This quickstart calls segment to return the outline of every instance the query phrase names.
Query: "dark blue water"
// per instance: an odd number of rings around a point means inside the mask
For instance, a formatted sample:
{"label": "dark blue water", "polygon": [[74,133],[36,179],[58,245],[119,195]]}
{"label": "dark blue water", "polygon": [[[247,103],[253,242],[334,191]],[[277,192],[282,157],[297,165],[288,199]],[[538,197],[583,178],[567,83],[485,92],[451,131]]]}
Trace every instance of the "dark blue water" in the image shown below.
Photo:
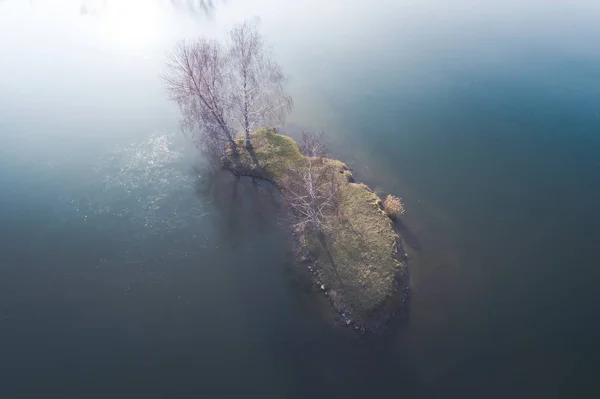
{"label": "dark blue water", "polygon": [[[0,378],[0,398],[66,397],[355,397],[391,395],[409,397],[579,397],[594,393],[600,306],[597,299],[600,178],[600,56],[598,47],[600,7],[591,2],[504,1],[398,2],[311,2],[61,1],[0,1]],[[203,34],[221,38],[232,24],[254,15],[261,15],[264,34],[288,74],[295,107],[290,124],[326,130],[334,155],[348,162],[357,176],[382,193],[402,195],[409,209],[401,230],[412,258],[410,265],[412,298],[409,319],[378,339],[359,340],[330,324],[321,300],[292,269],[289,244],[279,225],[279,201],[268,188],[222,174],[214,176],[178,129],[178,109],[167,101],[159,79],[166,52],[177,39]]]}

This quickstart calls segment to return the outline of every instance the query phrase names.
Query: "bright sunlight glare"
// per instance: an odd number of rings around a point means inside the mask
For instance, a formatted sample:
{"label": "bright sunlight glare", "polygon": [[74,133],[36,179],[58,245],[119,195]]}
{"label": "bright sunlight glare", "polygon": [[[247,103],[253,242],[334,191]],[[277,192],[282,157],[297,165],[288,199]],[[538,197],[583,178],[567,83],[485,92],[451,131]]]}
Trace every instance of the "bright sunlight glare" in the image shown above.
{"label": "bright sunlight glare", "polygon": [[124,44],[137,45],[145,44],[150,41],[156,36],[158,29],[158,11],[156,2],[145,0],[106,0],[99,16],[106,21],[109,32],[113,39]]}

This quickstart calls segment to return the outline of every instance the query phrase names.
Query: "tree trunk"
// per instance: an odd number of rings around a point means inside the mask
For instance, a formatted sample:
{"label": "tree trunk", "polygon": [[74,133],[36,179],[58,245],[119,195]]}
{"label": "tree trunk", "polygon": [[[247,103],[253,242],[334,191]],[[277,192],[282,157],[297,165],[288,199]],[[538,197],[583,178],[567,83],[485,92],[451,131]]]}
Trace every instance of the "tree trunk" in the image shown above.
{"label": "tree trunk", "polygon": [[233,139],[229,139],[229,141],[232,153],[234,158],[233,161],[236,165],[239,164],[240,160],[240,154],[237,147],[235,142]]}
{"label": "tree trunk", "polygon": [[239,151],[235,142],[232,136],[229,132],[227,128],[223,125],[223,131],[224,129],[225,136],[230,145],[234,160],[230,160],[235,164],[233,165],[238,166],[240,162],[240,156]]}
{"label": "tree trunk", "polygon": [[250,127],[249,116],[248,112],[249,112],[248,98],[247,89],[247,80],[246,73],[244,73],[244,125],[246,144],[246,148],[251,149]]}

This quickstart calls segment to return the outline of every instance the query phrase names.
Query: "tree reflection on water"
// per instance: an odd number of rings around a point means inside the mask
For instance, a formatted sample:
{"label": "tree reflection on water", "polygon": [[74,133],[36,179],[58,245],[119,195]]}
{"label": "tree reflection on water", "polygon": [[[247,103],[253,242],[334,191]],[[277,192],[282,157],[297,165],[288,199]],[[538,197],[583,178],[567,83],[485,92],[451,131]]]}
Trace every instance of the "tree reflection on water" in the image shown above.
{"label": "tree reflection on water", "polygon": [[[162,7],[169,6],[175,9],[180,10],[194,14],[200,14],[211,15],[214,11],[217,5],[221,3],[226,3],[226,0],[155,0],[154,2],[146,0],[74,0],[70,6],[67,4],[61,4],[66,6],[78,8],[80,14],[86,16],[98,16],[102,14],[116,2],[123,3],[128,3],[128,5],[141,10],[150,7],[155,6]],[[31,7],[52,5],[42,0],[28,0]],[[5,0],[0,0],[0,3],[7,1]]]}

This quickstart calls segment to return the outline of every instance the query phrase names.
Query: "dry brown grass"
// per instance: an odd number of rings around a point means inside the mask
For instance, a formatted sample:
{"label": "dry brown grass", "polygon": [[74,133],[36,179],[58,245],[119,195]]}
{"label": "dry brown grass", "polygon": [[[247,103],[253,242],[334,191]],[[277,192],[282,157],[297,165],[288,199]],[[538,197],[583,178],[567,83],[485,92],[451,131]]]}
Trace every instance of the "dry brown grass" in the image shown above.
{"label": "dry brown grass", "polygon": [[383,203],[384,210],[387,215],[392,219],[396,219],[398,217],[402,216],[405,212],[405,208],[401,198],[388,194],[385,199]]}

